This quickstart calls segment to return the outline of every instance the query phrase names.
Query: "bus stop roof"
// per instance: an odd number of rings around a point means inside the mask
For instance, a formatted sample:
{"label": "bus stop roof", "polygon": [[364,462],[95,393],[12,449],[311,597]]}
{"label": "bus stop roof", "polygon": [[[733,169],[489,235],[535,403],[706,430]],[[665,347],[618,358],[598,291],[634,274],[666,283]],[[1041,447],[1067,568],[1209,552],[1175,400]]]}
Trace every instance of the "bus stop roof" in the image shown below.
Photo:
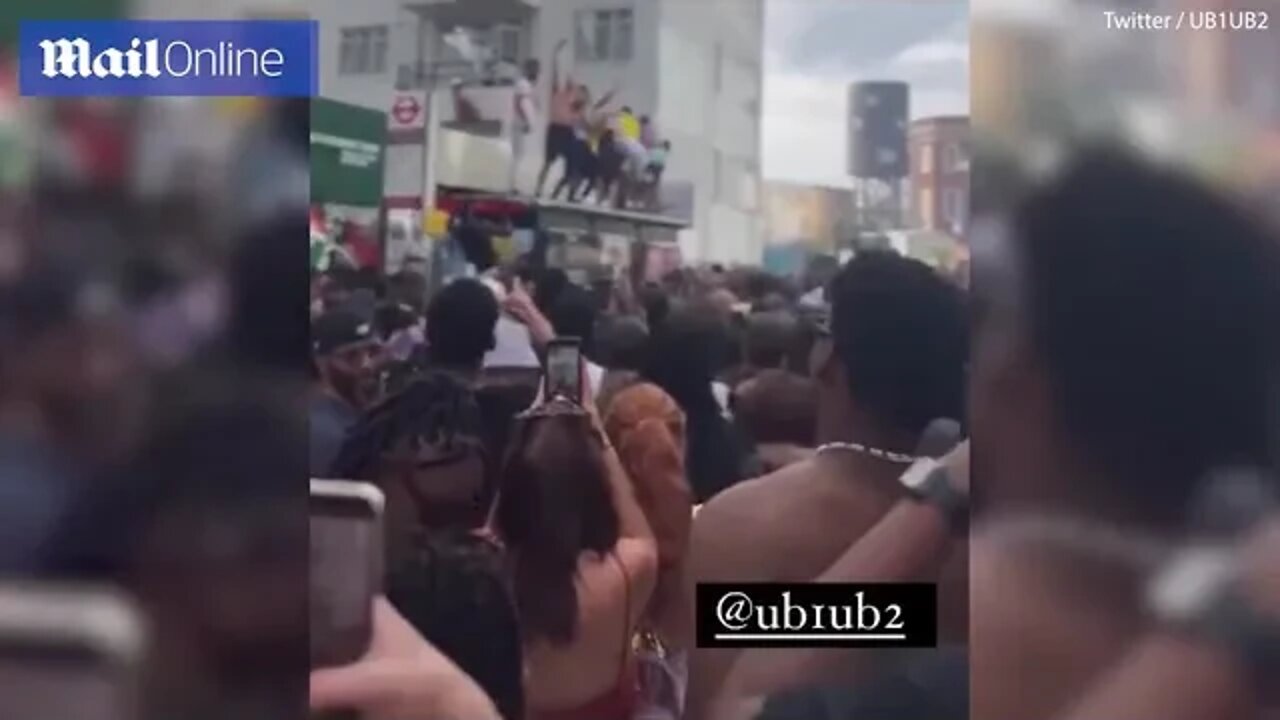
{"label": "bus stop roof", "polygon": [[689,227],[690,223],[684,219],[653,213],[629,210],[621,210],[586,204],[521,196],[489,193],[472,193],[461,192],[448,194],[450,199],[460,203],[477,202],[496,202],[518,204],[541,211],[548,211],[582,216],[587,219],[618,222],[638,225],[662,227],[677,230]]}

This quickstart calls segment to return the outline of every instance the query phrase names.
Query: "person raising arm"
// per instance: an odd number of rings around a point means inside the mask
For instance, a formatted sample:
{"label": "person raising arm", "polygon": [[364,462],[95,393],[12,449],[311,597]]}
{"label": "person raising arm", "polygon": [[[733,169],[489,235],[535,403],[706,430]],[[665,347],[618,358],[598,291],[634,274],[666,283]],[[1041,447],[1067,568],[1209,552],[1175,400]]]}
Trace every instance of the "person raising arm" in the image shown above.
{"label": "person raising arm", "polygon": [[574,150],[574,127],[578,120],[579,114],[574,105],[577,94],[577,85],[572,75],[561,77],[560,57],[569,41],[562,39],[557,44],[553,52],[551,68],[550,113],[544,148],[544,161],[537,178],[536,195],[541,196],[551,167],[559,160],[566,162],[566,171],[572,159],[571,154]]}
{"label": "person raising arm", "polygon": [[504,482],[494,515],[493,526],[507,553],[525,644],[527,703],[531,720],[563,720],[591,717],[630,717],[639,699],[632,655],[632,636],[655,588],[657,572],[657,549],[647,521],[634,496],[628,478],[603,433],[593,407],[591,388],[584,378],[582,404],[558,396],[521,414],[504,470]]}
{"label": "person raising arm", "polygon": [[596,111],[600,111],[606,108],[613,100],[619,91],[619,86],[614,86],[607,92],[594,104],[592,109]]}

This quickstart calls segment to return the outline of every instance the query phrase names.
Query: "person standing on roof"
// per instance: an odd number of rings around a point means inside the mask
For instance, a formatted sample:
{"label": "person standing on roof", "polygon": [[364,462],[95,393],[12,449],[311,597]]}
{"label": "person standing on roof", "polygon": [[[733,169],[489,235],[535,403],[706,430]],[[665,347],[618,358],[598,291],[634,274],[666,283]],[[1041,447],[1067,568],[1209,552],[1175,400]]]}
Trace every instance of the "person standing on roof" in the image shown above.
{"label": "person standing on roof", "polygon": [[551,80],[550,115],[545,142],[543,163],[539,173],[534,195],[541,196],[551,167],[559,160],[563,160],[567,173],[575,151],[575,126],[580,122],[581,106],[578,102],[579,88],[572,75],[561,76],[560,56],[569,41],[561,39],[553,51]]}
{"label": "person standing on roof", "polygon": [[524,65],[524,73],[515,81],[514,106],[515,118],[512,129],[512,161],[509,167],[508,187],[513,194],[518,190],[518,173],[524,154],[526,136],[530,134],[536,122],[537,106],[533,89],[539,79],[541,67],[537,59],[528,59]]}

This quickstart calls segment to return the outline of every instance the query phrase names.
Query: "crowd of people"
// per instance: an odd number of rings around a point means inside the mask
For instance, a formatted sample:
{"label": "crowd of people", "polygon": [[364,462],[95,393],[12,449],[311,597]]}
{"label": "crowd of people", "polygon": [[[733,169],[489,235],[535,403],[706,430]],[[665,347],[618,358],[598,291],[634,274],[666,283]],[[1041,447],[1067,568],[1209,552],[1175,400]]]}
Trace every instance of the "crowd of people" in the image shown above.
{"label": "crowd of people", "polygon": [[[648,115],[639,114],[628,106],[615,107],[616,88],[596,99],[588,87],[561,68],[561,56],[568,42],[562,40],[555,48],[551,64],[550,90],[546,105],[546,129],[542,160],[534,191],[535,196],[543,196],[550,173],[558,163],[562,164],[559,179],[549,194],[552,199],[564,198],[571,202],[589,202],[621,209],[659,210],[659,192],[672,146],[670,140],[660,137],[655,123]],[[512,137],[517,163],[522,156],[526,137],[534,130],[542,105],[534,94],[541,74],[541,63],[532,59],[525,64],[523,75],[517,84],[515,98],[516,126]],[[514,170],[511,179],[512,191],[518,190]]]}
{"label": "crowd of people", "polygon": [[[316,279],[312,475],[373,481],[387,494],[387,599],[377,601],[374,646],[365,660],[312,674],[313,708],[357,708],[376,718],[780,720],[784,718],[1254,718],[1268,706],[1280,609],[1276,489],[1280,379],[1280,249],[1274,231],[1225,198],[1176,173],[1104,148],[1012,200],[976,209],[973,292],[924,264],[887,252],[861,252],[823,282],[803,287],[756,272],[707,268],[677,271],[662,281],[600,297],[532,261],[453,281],[425,303],[351,274]],[[695,643],[695,587],[702,582],[932,582],[938,589],[938,648],[920,651],[709,649]],[[582,399],[546,395],[540,362],[548,345],[565,336],[579,337],[585,355]],[[912,492],[899,479],[927,454],[945,470],[947,504]],[[1186,558],[1215,547],[1219,571],[1187,576]],[[928,445],[948,419],[974,439]],[[383,303],[362,316],[347,305],[363,291]],[[528,357],[520,368],[493,362],[497,358]]]}
{"label": "crowd of people", "polygon": [[[68,135],[101,165],[67,153],[56,143],[37,144],[33,184],[0,195],[0,495],[0,650],[4,665],[0,717],[166,717],[263,719],[291,717],[306,689],[308,548],[302,482],[307,469],[305,401],[308,353],[306,234],[309,102],[273,101],[234,139],[229,187],[214,183],[196,198],[175,187],[161,194],[137,193],[130,164],[137,112],[159,110],[144,103],[131,106],[96,100],[52,108],[47,133]],[[47,608],[80,608],[53,627],[22,627],[16,611],[34,599]],[[97,605],[99,586],[120,597],[144,630],[135,649],[116,605]],[[91,119],[96,144],[62,123],[66,117]],[[224,215],[209,206],[224,202],[238,211]],[[123,692],[136,699],[126,709],[115,702]]]}
{"label": "crowd of people", "polygon": [[[425,277],[333,268],[306,281],[305,196],[285,186],[306,167],[306,103],[280,103],[246,138],[242,195],[263,201],[224,223],[177,199],[146,203],[103,184],[85,188],[48,181],[27,198],[4,197],[0,252],[0,598],[44,582],[104,585],[126,592],[149,629],[139,719],[274,720],[297,717],[305,693],[314,712],[357,710],[372,720],[956,718],[1246,720],[1274,715],[1280,580],[1276,467],[1280,449],[1280,252],[1275,228],[1201,183],[1107,147],[1082,155],[1052,178],[1028,186],[976,178],[972,282],[958,283],[911,259],[870,251],[797,284],[750,270],[685,268],[656,283],[598,293],[531,259],[429,290]],[[937,585],[939,647],[915,651],[698,648],[694,616],[700,582],[925,582]],[[305,476],[373,482],[386,495],[384,593],[372,604],[373,644],[355,664],[309,672]],[[542,380],[546,347],[571,335],[585,354],[581,398],[546,394]],[[917,494],[900,482],[926,455],[937,456],[949,502]],[[929,442],[946,419],[958,422],[967,441]],[[53,663],[54,688],[70,687],[66,665]],[[26,697],[49,704],[73,692]]]}

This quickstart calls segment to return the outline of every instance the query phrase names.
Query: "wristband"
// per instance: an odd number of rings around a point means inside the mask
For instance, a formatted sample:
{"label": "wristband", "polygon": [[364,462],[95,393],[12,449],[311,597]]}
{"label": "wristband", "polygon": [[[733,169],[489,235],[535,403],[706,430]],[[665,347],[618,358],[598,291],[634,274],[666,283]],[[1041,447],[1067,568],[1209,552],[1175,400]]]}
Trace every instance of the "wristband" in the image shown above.
{"label": "wristband", "polygon": [[1196,549],[1181,553],[1156,575],[1148,594],[1148,607],[1157,619],[1176,631],[1213,644],[1226,651],[1246,673],[1258,697],[1267,702],[1280,701],[1280,689],[1275,681],[1280,675],[1280,619],[1264,615],[1242,594],[1231,558],[1225,552]]}
{"label": "wristband", "polygon": [[900,478],[900,482],[913,498],[921,502],[933,505],[943,513],[954,532],[961,532],[968,529],[969,499],[966,494],[956,489],[950,479],[949,472],[945,464],[933,458],[923,458],[916,461]]}

